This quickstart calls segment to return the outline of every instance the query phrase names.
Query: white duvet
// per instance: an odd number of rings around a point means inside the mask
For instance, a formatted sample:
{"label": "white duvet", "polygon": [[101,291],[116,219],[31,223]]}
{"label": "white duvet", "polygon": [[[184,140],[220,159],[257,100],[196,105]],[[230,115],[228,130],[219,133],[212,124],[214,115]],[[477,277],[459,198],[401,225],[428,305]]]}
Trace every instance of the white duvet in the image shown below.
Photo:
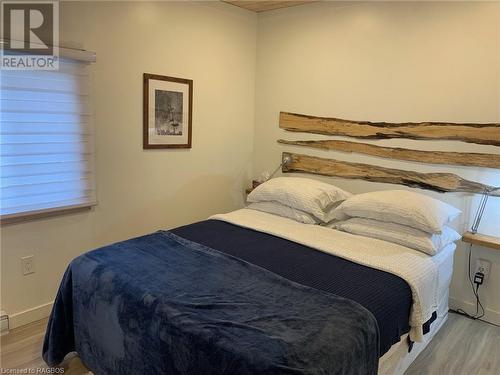
{"label": "white duvet", "polygon": [[410,314],[410,338],[414,341],[423,341],[422,325],[431,318],[432,313],[437,310],[438,300],[438,269],[437,256],[431,257],[419,251],[384,241],[366,237],[354,235],[318,225],[307,225],[285,218],[259,211],[247,209],[241,209],[230,213],[214,215],[211,219],[220,220],[243,227],[274,235],[367,266],[394,274],[404,279],[409,285],[412,292],[413,302]]}

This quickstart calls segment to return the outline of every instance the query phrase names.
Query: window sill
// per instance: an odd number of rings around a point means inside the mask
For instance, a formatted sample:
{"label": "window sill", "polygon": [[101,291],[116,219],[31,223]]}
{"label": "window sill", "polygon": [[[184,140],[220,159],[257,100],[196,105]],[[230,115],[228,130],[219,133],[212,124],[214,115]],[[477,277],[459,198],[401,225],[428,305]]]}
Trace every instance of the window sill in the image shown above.
{"label": "window sill", "polygon": [[97,202],[92,202],[79,205],[63,207],[28,212],[9,215],[5,215],[0,217],[0,225],[2,226],[14,224],[23,223],[40,219],[53,217],[65,215],[89,210],[93,207],[97,205]]}

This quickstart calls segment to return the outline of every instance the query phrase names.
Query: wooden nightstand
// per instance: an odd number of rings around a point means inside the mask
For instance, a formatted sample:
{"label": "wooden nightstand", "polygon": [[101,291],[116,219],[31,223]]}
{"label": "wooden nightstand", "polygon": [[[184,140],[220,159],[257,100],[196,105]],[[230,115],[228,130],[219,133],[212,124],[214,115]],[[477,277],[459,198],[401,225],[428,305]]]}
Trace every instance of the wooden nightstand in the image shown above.
{"label": "wooden nightstand", "polygon": [[471,232],[467,232],[463,234],[462,239],[464,242],[481,246],[497,250],[500,250],[500,238],[498,237],[480,234],[478,233],[475,234]]}
{"label": "wooden nightstand", "polygon": [[247,195],[251,193],[253,190],[254,189],[262,183],[263,182],[260,182],[256,180],[252,180],[252,187],[246,189],[246,193]]}

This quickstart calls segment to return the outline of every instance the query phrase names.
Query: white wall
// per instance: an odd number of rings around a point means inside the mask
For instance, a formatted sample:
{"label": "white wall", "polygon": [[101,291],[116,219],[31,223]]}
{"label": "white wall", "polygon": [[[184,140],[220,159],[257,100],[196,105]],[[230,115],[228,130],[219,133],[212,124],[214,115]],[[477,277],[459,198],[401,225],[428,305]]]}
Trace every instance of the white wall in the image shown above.
{"label": "white wall", "polygon": [[[469,179],[500,186],[500,171],[463,167],[433,166],[330,151],[315,151],[305,148],[277,145],[275,139],[326,139],[320,136],[284,132],[278,128],[279,111],[284,111],[357,120],[397,122],[414,121],[500,122],[500,3],[438,2],[362,2],[342,3],[326,2],[260,14],[259,18],[257,50],[256,127],[254,142],[254,176],[274,168],[280,161],[282,151],[290,151],[390,167],[427,172],[452,172]],[[492,276],[481,290],[482,300],[489,310],[488,318],[500,323],[500,252],[474,247],[474,256],[493,261]],[[500,153],[500,148],[453,142],[434,141],[384,140],[369,143],[420,149]],[[453,307],[464,306],[472,313],[472,306],[463,303],[473,301],[466,275],[466,247],[461,243],[455,257],[455,273],[451,290]],[[464,210],[464,217],[454,225],[462,232],[471,222],[477,196],[471,208],[472,197],[464,194],[438,194],[416,189],[448,202]],[[375,190],[403,188],[400,186],[339,179],[323,178],[347,190],[357,193]],[[500,236],[500,198],[492,198],[481,231]]]}
{"label": "white wall", "polygon": [[[1,279],[2,283],[1,307],[14,317],[14,326],[44,315],[51,307],[43,305],[53,300],[62,274],[70,260],[85,251],[105,244],[143,234],[162,228],[169,228],[203,219],[214,213],[236,209],[243,205],[245,188],[250,176],[254,122],[254,101],[256,34],[256,15],[221,3],[194,3],[66,2],[61,4],[61,39],[66,46],[80,47],[97,52],[97,63],[92,67],[97,159],[98,206],[92,211],[2,227]],[[142,76],[144,72],[194,79],[193,118],[193,148],[189,150],[142,150]],[[22,277],[20,257],[32,254],[36,256],[36,273]],[[27,314],[18,314],[29,309],[35,309]]]}
{"label": "white wall", "polygon": [[[260,14],[258,24],[256,15],[229,5],[212,2],[140,2],[76,3],[61,3],[61,38],[66,46],[80,47],[97,52],[98,61],[93,67],[99,205],[92,211],[2,227],[1,282],[1,306],[20,324],[48,313],[61,276],[69,260],[89,249],[163,228],[168,228],[202,219],[213,213],[232,210],[243,205],[243,192],[251,176],[277,167],[282,151],[288,150],[419,171],[450,171],[471,179],[500,186],[500,173],[485,169],[428,166],[362,156],[278,146],[275,139],[321,139],[325,137],[285,133],[278,128],[278,111],[286,111],[376,121],[415,121],[500,122],[500,60],[499,56],[500,24],[500,3],[411,3],[385,2],[321,3]],[[194,79],[193,145],[191,150],[142,150],[142,76],[144,72]],[[493,275],[484,287],[483,298],[491,318],[499,322],[500,252],[476,248],[473,255],[493,260]],[[500,153],[499,148],[452,142],[433,142],[389,140],[373,142],[381,145]],[[465,248],[461,246],[457,251],[452,296],[459,301],[472,301],[466,278]],[[471,197],[461,194],[430,194],[463,208],[466,214],[457,227],[463,229],[471,220]],[[335,179],[325,179],[353,192],[395,188],[400,186]],[[488,210],[482,231],[499,235],[500,199],[495,200]],[[36,255],[36,274],[21,275],[20,256]],[[259,31],[256,50],[257,25]]]}

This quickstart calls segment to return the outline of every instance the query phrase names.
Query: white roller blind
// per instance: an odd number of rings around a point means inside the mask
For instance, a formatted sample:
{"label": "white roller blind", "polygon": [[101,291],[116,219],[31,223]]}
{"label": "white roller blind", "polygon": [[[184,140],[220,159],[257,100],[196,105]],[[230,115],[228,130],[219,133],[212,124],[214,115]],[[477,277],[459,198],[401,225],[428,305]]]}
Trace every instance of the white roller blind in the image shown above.
{"label": "white roller blind", "polygon": [[2,219],[58,209],[94,205],[96,200],[93,161],[92,128],[92,119],[89,102],[89,76],[87,63],[61,60],[59,71],[34,71],[12,70],[0,72],[0,108],[1,114],[0,137],[0,168],[1,182],[0,211]]}

